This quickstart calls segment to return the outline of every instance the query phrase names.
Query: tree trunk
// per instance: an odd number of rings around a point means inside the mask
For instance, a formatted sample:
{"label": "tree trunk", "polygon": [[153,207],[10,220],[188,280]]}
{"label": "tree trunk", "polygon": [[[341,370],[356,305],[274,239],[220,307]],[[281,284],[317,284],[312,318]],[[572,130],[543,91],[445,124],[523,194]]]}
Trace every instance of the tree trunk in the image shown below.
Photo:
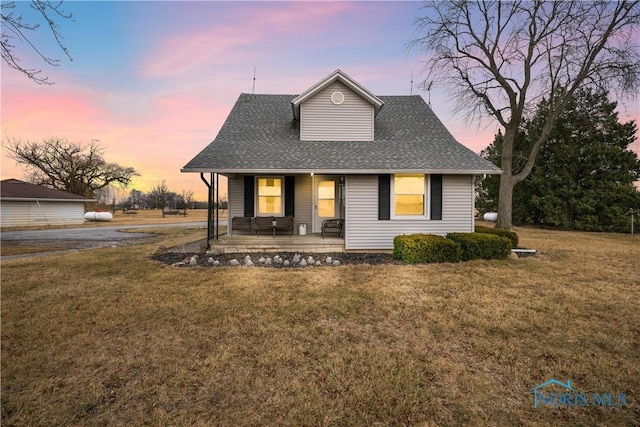
{"label": "tree trunk", "polygon": [[498,217],[496,227],[508,229],[512,229],[512,211],[513,189],[515,182],[513,176],[513,153],[518,126],[516,122],[515,126],[512,121],[505,129],[505,133],[503,141],[501,157],[501,168],[503,172],[500,177],[500,182],[498,202]]}
{"label": "tree trunk", "polygon": [[512,211],[513,187],[514,187],[510,171],[504,170],[502,175],[500,177],[499,198],[498,203],[498,216],[496,226],[498,228],[512,229]]}

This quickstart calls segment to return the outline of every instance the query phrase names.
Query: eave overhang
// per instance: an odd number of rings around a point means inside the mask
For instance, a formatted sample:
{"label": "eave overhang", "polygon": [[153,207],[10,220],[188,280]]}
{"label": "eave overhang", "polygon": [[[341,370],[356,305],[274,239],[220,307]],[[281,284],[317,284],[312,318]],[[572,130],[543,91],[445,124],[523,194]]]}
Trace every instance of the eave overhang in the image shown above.
{"label": "eave overhang", "polygon": [[271,168],[267,169],[242,169],[224,168],[213,170],[209,168],[183,168],[180,172],[187,173],[216,173],[224,175],[237,174],[260,174],[271,175],[294,174],[342,175],[373,175],[399,173],[415,173],[434,174],[457,175],[478,175],[501,174],[502,170],[494,170],[490,169],[484,170],[452,169],[365,169],[361,170],[345,169],[275,169]]}
{"label": "eave overhang", "polygon": [[63,198],[58,199],[54,198],[32,198],[10,197],[0,197],[0,201],[10,201],[33,202],[64,202],[69,203],[73,202],[78,203],[87,203],[96,202],[96,199],[61,199]]}

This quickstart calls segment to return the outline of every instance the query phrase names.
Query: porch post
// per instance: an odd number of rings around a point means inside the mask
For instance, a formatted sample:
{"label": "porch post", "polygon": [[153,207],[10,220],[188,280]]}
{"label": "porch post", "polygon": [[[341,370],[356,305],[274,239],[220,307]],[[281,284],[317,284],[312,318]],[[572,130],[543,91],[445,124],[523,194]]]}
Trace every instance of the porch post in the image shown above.
{"label": "porch post", "polygon": [[204,173],[200,172],[200,179],[204,182],[208,189],[208,194],[207,217],[207,231],[206,250],[210,249],[210,241],[213,237],[214,218],[213,201],[213,193],[215,190],[214,186],[213,173],[214,172],[210,173],[210,182],[208,182],[204,176]]}

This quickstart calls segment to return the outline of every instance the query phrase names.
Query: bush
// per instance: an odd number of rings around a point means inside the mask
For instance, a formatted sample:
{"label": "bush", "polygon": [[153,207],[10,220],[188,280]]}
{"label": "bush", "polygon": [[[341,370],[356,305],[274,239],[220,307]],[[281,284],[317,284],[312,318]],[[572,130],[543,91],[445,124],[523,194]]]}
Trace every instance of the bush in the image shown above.
{"label": "bush", "polygon": [[510,230],[499,228],[493,228],[481,226],[476,226],[475,229],[476,233],[494,234],[499,236],[508,238],[511,242],[512,248],[517,248],[519,243],[519,238],[516,232]]}
{"label": "bush", "polygon": [[460,246],[453,241],[438,235],[416,234],[410,235],[399,235],[394,238],[394,258],[399,259],[406,263],[430,263],[457,262],[461,262],[461,251]]}
{"label": "bush", "polygon": [[462,261],[467,261],[477,259],[499,259],[508,257],[511,251],[511,242],[508,238],[499,236],[495,234],[481,233],[448,233],[447,238],[456,243],[461,247],[462,253]]}

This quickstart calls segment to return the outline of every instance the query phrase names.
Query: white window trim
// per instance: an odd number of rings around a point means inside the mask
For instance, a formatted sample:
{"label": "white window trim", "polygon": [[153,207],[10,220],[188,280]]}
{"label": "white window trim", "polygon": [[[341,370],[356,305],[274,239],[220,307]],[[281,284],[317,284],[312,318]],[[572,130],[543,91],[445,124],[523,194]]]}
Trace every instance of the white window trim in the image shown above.
{"label": "white window trim", "polygon": [[[390,208],[391,212],[390,219],[402,221],[405,220],[418,220],[425,221],[430,220],[430,186],[431,180],[429,174],[421,174],[425,177],[424,199],[423,203],[424,215],[395,215],[395,178],[396,174],[391,174],[390,187]],[[410,173],[401,173],[404,174],[412,174]]]}
{"label": "white window trim", "polygon": [[285,202],[284,188],[285,182],[284,176],[256,176],[254,184],[255,192],[254,196],[255,200],[255,215],[261,217],[278,216],[277,214],[261,213],[259,211],[259,179],[281,179],[281,207],[279,215],[284,216]]}

